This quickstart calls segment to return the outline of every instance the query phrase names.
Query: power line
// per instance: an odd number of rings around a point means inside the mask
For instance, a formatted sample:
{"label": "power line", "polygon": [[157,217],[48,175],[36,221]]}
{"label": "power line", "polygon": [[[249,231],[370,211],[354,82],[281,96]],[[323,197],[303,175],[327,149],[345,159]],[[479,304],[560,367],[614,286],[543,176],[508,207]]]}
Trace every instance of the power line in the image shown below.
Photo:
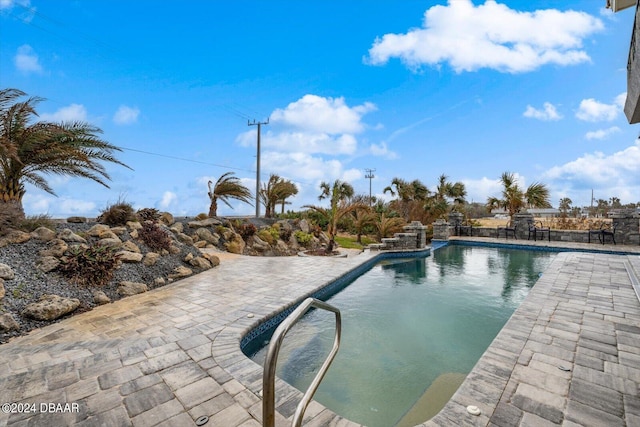
{"label": "power line", "polygon": [[127,151],[138,152],[140,153],[162,157],[189,162],[202,164],[217,167],[235,170],[254,173],[256,171],[246,169],[217,164],[213,163],[200,161],[191,159],[187,159],[174,156],[167,155],[145,151],[126,147],[122,147],[118,147]]}
{"label": "power line", "polygon": [[252,126],[257,125],[257,161],[256,166],[257,164],[256,179],[256,201],[255,205],[256,209],[256,215],[255,213],[256,218],[259,218],[260,206],[259,200],[260,184],[260,149],[261,125],[265,124],[269,124],[269,119],[265,122],[257,122],[254,118],[253,122],[247,122],[248,126]]}
{"label": "power line", "polygon": [[370,207],[372,204],[372,179],[376,177],[373,174],[374,171],[375,173],[375,169],[366,169],[364,170],[368,173],[365,176],[365,178],[369,179],[370,183],[369,199]]}

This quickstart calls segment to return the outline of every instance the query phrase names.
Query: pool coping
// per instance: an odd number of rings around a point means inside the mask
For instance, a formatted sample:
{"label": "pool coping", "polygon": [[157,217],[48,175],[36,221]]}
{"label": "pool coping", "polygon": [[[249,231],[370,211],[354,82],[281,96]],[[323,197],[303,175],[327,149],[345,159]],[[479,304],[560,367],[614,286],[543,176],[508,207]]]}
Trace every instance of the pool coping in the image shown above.
{"label": "pool coping", "polygon": [[[619,247],[615,250],[595,248],[585,248],[559,244],[551,246],[540,242],[534,243],[485,241],[477,238],[462,239],[451,239],[447,244],[550,251],[559,253],[533,287],[529,294],[509,319],[444,408],[434,417],[418,426],[426,427],[455,425],[484,426],[496,423],[495,414],[504,397],[515,394],[512,376],[517,364],[527,364],[533,356],[524,351],[526,345],[536,326],[535,320],[543,310],[544,303],[552,291],[559,272],[571,254],[594,254],[600,256],[628,257],[640,254],[634,250],[630,251],[625,247]],[[216,362],[256,394],[261,395],[262,383],[262,367],[249,359],[241,350],[242,339],[261,322],[273,318],[286,309],[291,310],[307,297],[320,291],[333,282],[348,281],[381,260],[396,252],[378,252],[340,277],[304,294],[285,306],[254,322],[240,322],[229,329],[221,332],[213,343],[213,355]],[[276,378],[276,408],[281,420],[289,419],[294,412],[302,393],[282,380]],[[305,414],[305,425],[333,425],[339,421],[346,426],[353,427],[361,425],[341,417],[314,400]],[[521,407],[519,417],[528,416],[530,420],[540,415]],[[480,415],[471,415],[467,409],[470,404],[480,409]],[[412,256],[417,251],[401,251],[398,256]],[[235,348],[236,357],[229,358],[229,352],[223,349]],[[440,244],[435,250],[445,246]]]}

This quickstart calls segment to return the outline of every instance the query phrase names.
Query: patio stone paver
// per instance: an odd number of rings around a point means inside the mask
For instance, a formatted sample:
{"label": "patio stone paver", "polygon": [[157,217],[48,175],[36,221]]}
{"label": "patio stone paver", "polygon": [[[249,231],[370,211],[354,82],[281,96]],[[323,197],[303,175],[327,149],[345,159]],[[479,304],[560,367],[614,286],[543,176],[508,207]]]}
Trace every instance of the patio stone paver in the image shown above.
{"label": "patio stone paver", "polygon": [[[275,258],[231,257],[214,269],[155,290],[94,309],[0,345],[0,402],[44,403],[53,402],[77,404],[77,411],[61,413],[0,414],[0,426],[117,425],[148,426],[189,426],[202,415],[210,417],[207,426],[254,427],[261,425],[262,368],[243,355],[238,346],[242,335],[268,317],[377,255],[375,251],[342,258]],[[600,254],[573,252],[559,253],[442,412],[422,426],[638,425],[640,418],[640,304],[627,271],[640,272],[640,248],[605,245],[605,250],[633,252],[639,255]],[[276,388],[277,426],[287,426],[301,393],[279,380]],[[305,426],[359,426],[312,402],[305,418]],[[476,417],[466,412],[466,405],[477,405],[483,413]],[[566,243],[526,242],[540,246],[567,247]],[[594,249],[597,245],[568,245],[577,249]],[[493,239],[470,239],[477,242],[497,242]]]}

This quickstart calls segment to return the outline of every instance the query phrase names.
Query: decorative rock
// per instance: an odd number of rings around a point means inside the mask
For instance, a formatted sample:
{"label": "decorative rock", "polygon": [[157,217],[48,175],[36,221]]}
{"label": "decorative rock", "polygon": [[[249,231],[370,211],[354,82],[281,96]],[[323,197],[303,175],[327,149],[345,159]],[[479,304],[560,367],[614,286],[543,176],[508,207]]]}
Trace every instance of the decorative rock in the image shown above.
{"label": "decorative rock", "polygon": [[163,223],[168,226],[172,225],[175,221],[173,216],[172,214],[167,212],[162,212],[164,213],[161,213],[159,220]]}
{"label": "decorative rock", "polygon": [[251,245],[256,251],[261,252],[271,249],[270,245],[266,242],[256,235],[254,235],[249,238],[247,244],[251,243]]}
{"label": "decorative rock", "polygon": [[174,269],[173,273],[172,273],[167,276],[171,279],[181,278],[191,276],[194,272],[189,268],[183,266],[179,266]]}
{"label": "decorative rock", "polygon": [[124,234],[126,231],[126,227],[125,227],[119,226],[121,227],[111,227],[111,232],[113,232],[116,236],[120,236]]}
{"label": "decorative rock", "polygon": [[138,230],[142,228],[142,224],[136,221],[128,221],[126,224],[127,227],[131,230]]}
{"label": "decorative rock", "polygon": [[101,239],[108,239],[106,238],[113,239],[118,239],[119,241],[119,237],[114,233],[110,230],[98,234],[100,235],[97,236]]}
{"label": "decorative rock", "polygon": [[173,244],[172,243],[169,247],[169,251],[167,251],[171,254],[179,254],[181,251],[179,247],[178,247]]}
{"label": "decorative rock", "polygon": [[56,269],[60,263],[59,259],[53,256],[44,256],[39,259],[36,263],[36,267],[43,272],[47,273]]}
{"label": "decorative rock", "polygon": [[44,227],[38,227],[37,229],[32,232],[31,231],[31,236],[35,239],[48,242],[52,240],[56,237],[56,233],[48,228]]}
{"label": "decorative rock", "polygon": [[194,244],[194,242],[192,238],[184,233],[178,232],[176,235],[179,241],[190,246]]}
{"label": "decorative rock", "polygon": [[13,316],[9,313],[0,314],[0,332],[8,332],[20,329],[20,326],[16,321]]}
{"label": "decorative rock", "polygon": [[3,297],[4,299],[5,293],[4,280],[2,279],[0,279],[0,301]]}
{"label": "decorative rock", "polygon": [[72,217],[68,217],[66,220],[67,223],[85,223],[87,222],[87,218],[86,217],[78,216],[70,216]]}
{"label": "decorative rock", "polygon": [[14,271],[12,270],[10,266],[6,264],[0,263],[0,279],[2,279],[9,280],[14,279],[15,275]]}
{"label": "decorative rock", "polygon": [[103,305],[111,302],[111,299],[102,291],[98,290],[93,292],[94,303],[98,305]]}
{"label": "decorative rock", "polygon": [[12,231],[8,233],[5,237],[6,240],[10,243],[14,244],[18,244],[23,243],[31,239],[31,235],[32,234],[17,230],[12,230]]}
{"label": "decorative rock", "polygon": [[210,262],[209,261],[202,257],[195,257],[189,261],[189,264],[195,267],[200,269],[205,270],[212,268],[212,266]]}
{"label": "decorative rock", "polygon": [[208,218],[203,220],[197,221],[192,221],[188,222],[188,226],[191,228],[195,228],[206,227],[214,225],[216,226],[218,225],[222,225],[222,223],[219,219],[213,218]]}
{"label": "decorative rock", "polygon": [[204,256],[203,257],[209,261],[213,267],[220,265],[220,261],[219,257],[213,254],[207,253],[202,255]]}
{"label": "decorative rock", "polygon": [[49,241],[47,245],[47,249],[39,251],[39,256],[50,256],[61,257],[68,248],[68,246],[66,242],[60,239],[54,239]]}
{"label": "decorative rock", "polygon": [[188,263],[190,261],[194,258],[194,255],[192,253],[188,253],[183,260],[183,261]]}
{"label": "decorative rock", "polygon": [[71,230],[69,229],[64,229],[58,234],[58,238],[68,242],[87,243],[86,239],[78,235]]}
{"label": "decorative rock", "polygon": [[206,228],[198,228],[194,233],[198,238],[212,244],[217,245],[219,241],[219,237]]}
{"label": "decorative rock", "polygon": [[119,259],[123,262],[130,263],[134,263],[141,262],[144,256],[140,253],[138,253],[122,250],[116,253],[118,254],[120,258]]}
{"label": "decorative rock", "polygon": [[119,248],[122,246],[122,242],[118,237],[114,235],[116,237],[114,238],[103,238],[98,241],[98,244],[114,248]]}
{"label": "decorative rock", "polygon": [[204,240],[200,240],[200,241],[195,242],[194,245],[196,248],[200,248],[200,249],[205,247],[209,244]]}
{"label": "decorative rock", "polygon": [[141,251],[139,247],[133,242],[129,240],[126,240],[122,245],[122,249],[131,252],[140,253]]}
{"label": "decorative rock", "polygon": [[48,294],[42,296],[38,302],[27,305],[22,313],[24,316],[33,318],[39,320],[53,320],[72,312],[78,308],[80,304],[80,300],[73,298],[66,298],[52,294]]}
{"label": "decorative rock", "polygon": [[117,291],[121,296],[129,296],[138,294],[143,293],[148,291],[147,285],[143,283],[126,281],[121,281],[118,286]]}
{"label": "decorative rock", "polygon": [[157,286],[162,286],[166,284],[165,278],[159,277],[155,279],[154,280],[154,284]]}
{"label": "decorative rock", "polygon": [[139,236],[138,230],[133,230],[129,232],[131,239],[137,239]]}
{"label": "decorative rock", "polygon": [[143,265],[147,266],[148,267],[154,265],[160,257],[161,256],[157,253],[153,252],[148,252],[148,253],[144,255],[144,257],[142,261]]}
{"label": "decorative rock", "polygon": [[301,219],[298,225],[301,231],[308,233],[310,232],[310,227],[308,222],[304,219]]}
{"label": "decorative rock", "polygon": [[179,223],[174,223],[170,228],[171,231],[177,234],[179,233],[183,233],[184,229],[184,227],[182,223],[178,222]]}
{"label": "decorative rock", "polygon": [[99,237],[104,233],[109,232],[111,231],[109,226],[104,224],[96,224],[93,226],[88,230],[87,231],[88,236]]}

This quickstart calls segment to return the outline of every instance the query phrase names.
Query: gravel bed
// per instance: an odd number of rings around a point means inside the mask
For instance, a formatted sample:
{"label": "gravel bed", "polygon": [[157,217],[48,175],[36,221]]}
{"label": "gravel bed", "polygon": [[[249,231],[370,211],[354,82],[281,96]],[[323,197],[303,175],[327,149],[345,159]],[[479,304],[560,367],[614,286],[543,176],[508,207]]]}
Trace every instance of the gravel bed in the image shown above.
{"label": "gravel bed", "polygon": [[[20,331],[0,333],[0,344],[6,342],[12,337],[23,335],[32,330],[91,309],[96,306],[93,295],[94,290],[102,290],[113,302],[121,298],[117,291],[118,282],[124,281],[143,282],[151,289],[163,285],[156,285],[153,280],[160,277],[165,278],[165,284],[169,283],[168,276],[177,266],[187,266],[197,273],[202,271],[181,261],[190,253],[197,257],[200,253],[197,248],[179,243],[175,243],[180,249],[180,253],[163,255],[154,266],[147,267],[140,263],[123,263],[115,272],[114,277],[109,284],[101,288],[93,288],[70,283],[66,278],[56,271],[45,273],[36,268],[39,252],[47,247],[45,242],[32,239],[24,243],[8,245],[0,249],[0,263],[9,265],[15,273],[15,278],[11,280],[4,280],[5,296],[0,301],[0,313],[10,313],[20,326]],[[37,301],[43,294],[55,294],[65,297],[79,299],[81,303],[79,308],[69,315],[53,321],[40,321],[22,316],[21,313],[28,304]],[[88,230],[95,223],[61,223],[56,226],[57,233],[67,227],[76,233]],[[151,251],[141,242],[136,240],[143,254]],[[127,232],[119,238],[124,241],[131,239]],[[181,218],[181,222],[187,222],[187,218]],[[88,241],[97,240],[89,237]]]}

